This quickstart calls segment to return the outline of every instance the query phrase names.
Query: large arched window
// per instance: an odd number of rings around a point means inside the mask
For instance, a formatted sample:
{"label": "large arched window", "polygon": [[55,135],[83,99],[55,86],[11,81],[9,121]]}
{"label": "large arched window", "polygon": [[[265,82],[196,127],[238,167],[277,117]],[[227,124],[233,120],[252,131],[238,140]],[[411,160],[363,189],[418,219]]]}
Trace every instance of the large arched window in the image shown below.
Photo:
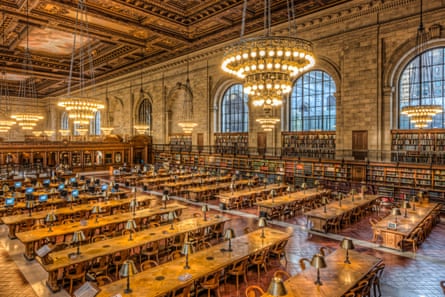
{"label": "large arched window", "polygon": [[222,99],[221,106],[221,132],[248,132],[248,120],[249,116],[248,103],[248,96],[243,92],[243,88],[242,84],[234,84],[227,89],[224,94]]}
{"label": "large arched window", "polygon": [[[407,116],[401,113],[402,108],[407,106],[428,105],[438,105],[445,106],[445,55],[445,48],[441,47],[428,50],[417,56],[409,62],[403,70],[401,74],[398,87],[399,101],[399,129],[417,129]],[[439,113],[433,117],[433,120],[427,128],[444,128],[444,113]],[[422,74],[420,77],[420,65],[422,65]],[[423,60],[420,64],[419,56]]]}
{"label": "large arched window", "polygon": [[67,113],[65,112],[63,112],[61,119],[61,129],[66,130],[70,129],[69,128],[69,117]]}
{"label": "large arched window", "polygon": [[304,74],[295,83],[291,93],[289,109],[290,114],[289,119],[289,131],[315,131],[319,130],[326,131],[330,131],[335,130],[336,124],[336,100],[334,96],[336,89],[335,83],[330,75],[323,71],[315,70]]}
{"label": "large arched window", "polygon": [[92,121],[90,121],[90,135],[100,135],[101,133],[101,115],[100,111],[96,111],[94,117]]}
{"label": "large arched window", "polygon": [[148,125],[151,130],[152,124],[152,105],[149,99],[143,99],[138,108],[137,113],[137,117],[136,122],[137,124],[141,124]]}

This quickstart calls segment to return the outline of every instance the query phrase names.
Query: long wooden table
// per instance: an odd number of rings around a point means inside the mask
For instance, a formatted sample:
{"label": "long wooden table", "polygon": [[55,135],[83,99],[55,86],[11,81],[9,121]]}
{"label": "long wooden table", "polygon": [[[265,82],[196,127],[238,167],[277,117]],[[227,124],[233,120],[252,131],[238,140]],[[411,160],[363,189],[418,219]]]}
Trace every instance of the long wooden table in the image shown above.
{"label": "long wooden table", "polygon": [[[360,253],[353,250],[348,251],[351,264],[344,263],[345,255],[345,250],[340,248],[324,258],[327,265],[325,269],[320,269],[320,279],[323,285],[317,285],[314,283],[317,277],[317,270],[312,267],[308,267],[302,272],[290,278],[284,282],[287,292],[287,297],[341,297],[351,289],[380,263],[381,259],[364,253]],[[272,295],[266,293],[262,297],[268,297]]]}
{"label": "long wooden table", "polygon": [[[96,297],[109,297],[118,294],[128,297],[160,297],[170,292],[185,286],[211,273],[216,272],[263,249],[270,247],[283,240],[287,240],[292,234],[268,228],[265,228],[265,238],[261,238],[261,230],[257,230],[248,234],[232,239],[233,252],[224,251],[228,247],[227,242],[212,247],[189,255],[189,261],[190,269],[184,269],[185,258],[183,257],[139,273],[130,278],[130,286],[133,292],[125,294],[123,292],[126,287],[126,278],[104,286]],[[187,275],[188,279],[182,280]]]}
{"label": "long wooden table", "polygon": [[164,240],[174,237],[180,234],[192,232],[203,228],[207,228],[224,223],[230,220],[229,218],[212,216],[205,221],[201,218],[193,218],[181,221],[173,225],[174,229],[172,230],[169,224],[143,231],[137,232],[133,234],[133,240],[129,241],[127,236],[118,236],[114,238],[85,245],[80,247],[81,255],[76,255],[77,248],[76,247],[63,250],[56,252],[50,254],[49,258],[52,262],[45,264],[39,256],[37,259],[42,266],[48,273],[47,286],[54,292],[60,290],[58,283],[58,274],[59,270],[63,269],[75,264],[88,262],[100,257],[114,254],[123,250],[128,250],[138,248],[152,242]]}
{"label": "long wooden table", "polygon": [[273,190],[278,191],[283,189],[287,187],[286,186],[285,184],[270,184],[265,187],[263,186],[258,186],[250,188],[244,188],[246,189],[231,192],[221,193],[217,195],[216,196],[221,204],[225,205],[225,207],[230,208],[233,206],[233,202],[237,200],[242,199],[242,197],[248,197],[253,195],[257,195],[265,192],[269,192]]}
{"label": "long wooden table", "polygon": [[270,199],[259,201],[257,202],[258,210],[258,215],[262,212],[268,214],[272,213],[275,209],[280,208],[291,205],[296,202],[301,202],[305,200],[313,200],[330,193],[330,190],[319,190],[314,188],[303,191],[300,191],[286,194]]}
{"label": "long wooden table", "polygon": [[[31,212],[31,216],[29,213],[2,217],[0,219],[4,224],[8,226],[9,230],[8,236],[11,240],[16,238],[16,232],[21,232],[17,229],[19,225],[31,220],[35,223],[36,221],[43,220],[49,212],[47,211],[40,211],[38,212]],[[79,205],[75,205],[71,207],[63,207],[55,209],[52,211],[57,217],[62,216],[62,217],[71,216],[77,213],[84,212],[90,212],[94,206],[90,204],[81,204]],[[113,209],[120,208],[124,206],[129,205],[133,198],[126,198],[124,199],[104,201],[93,204],[99,206],[104,209],[106,209],[109,214],[113,213]],[[139,203],[144,203],[149,200],[156,200],[157,198],[151,195],[145,195],[137,194],[136,201]],[[103,198],[102,196],[99,198]]]}
{"label": "long wooden table", "polygon": [[[428,203],[422,204],[416,203],[416,210],[409,210],[407,213],[407,218],[404,217],[404,211],[405,210],[401,209],[402,214],[396,219],[392,214],[389,215],[377,223],[373,228],[374,230],[379,232],[382,237],[382,246],[394,249],[402,250],[403,246],[399,244],[402,240],[406,238],[436,209],[440,208],[440,205],[436,203]],[[394,229],[389,226],[391,224],[395,224],[397,219],[397,224]]]}
{"label": "long wooden table", "polygon": [[149,209],[145,209],[136,211],[134,217],[131,212],[107,216],[102,218],[97,221],[93,219],[67,224],[53,226],[51,232],[46,228],[17,233],[16,236],[25,246],[25,251],[24,255],[26,259],[31,260],[35,258],[35,249],[40,248],[40,241],[49,237],[54,237],[68,235],[81,230],[83,231],[93,229],[101,228],[111,224],[117,224],[125,222],[131,219],[140,219],[166,214],[173,211],[177,212],[186,208],[186,206],[178,204],[168,204],[167,208],[157,207]]}
{"label": "long wooden table", "polygon": [[[219,182],[213,184],[190,187],[186,189],[187,193],[187,198],[194,201],[203,201],[205,200],[205,196],[209,195],[209,193],[211,193],[215,194],[222,190],[226,190],[229,189],[232,182]],[[235,186],[238,187],[242,187],[246,186],[249,182],[248,180],[239,180],[235,181]]]}
{"label": "long wooden table", "polygon": [[324,212],[324,206],[312,210],[304,213],[307,218],[308,222],[311,221],[311,230],[323,232],[327,233],[327,222],[338,217],[343,215],[348,212],[350,212],[357,208],[361,208],[373,202],[373,201],[379,197],[376,195],[365,195],[363,199],[359,195],[355,195],[354,201],[352,201],[352,197],[350,196],[343,198],[341,202],[341,207],[339,201],[335,201],[331,202],[326,205],[326,212]]}

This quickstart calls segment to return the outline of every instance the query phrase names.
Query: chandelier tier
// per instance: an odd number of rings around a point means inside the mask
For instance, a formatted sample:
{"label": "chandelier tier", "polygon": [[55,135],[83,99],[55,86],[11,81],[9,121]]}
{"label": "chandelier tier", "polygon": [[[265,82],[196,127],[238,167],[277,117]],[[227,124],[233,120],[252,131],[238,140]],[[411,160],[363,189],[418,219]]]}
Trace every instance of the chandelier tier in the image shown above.
{"label": "chandelier tier", "polygon": [[11,115],[11,118],[15,120],[20,127],[24,130],[33,130],[36,126],[38,122],[44,118],[44,117],[38,114],[30,113],[15,113]]}
{"label": "chandelier tier", "polygon": [[136,124],[135,123],[134,128],[138,134],[145,134],[146,132],[150,127],[149,125],[145,124]]}
{"label": "chandelier tier", "polygon": [[[245,0],[244,4],[241,37],[239,41],[227,48],[224,54],[222,65],[222,70],[243,80],[244,82],[244,92],[248,94],[255,106],[278,106],[282,104],[283,96],[291,91],[292,87],[292,79],[297,75],[311,68],[315,63],[312,43],[306,40],[289,36],[270,36],[271,19],[270,12],[270,0],[265,0],[265,36],[249,38],[243,39],[247,1]],[[291,15],[294,8],[292,0],[292,7],[289,12]]]}
{"label": "chandelier tier", "polygon": [[[68,117],[72,120],[74,124],[81,126],[87,126],[94,117],[96,112],[104,108],[104,104],[99,100],[85,95],[87,84],[94,90],[95,81],[94,76],[93,61],[91,51],[91,42],[89,35],[88,28],[87,9],[85,4],[85,0],[79,0],[77,8],[72,48],[72,52],[68,82],[67,95],[59,100],[58,105],[66,110]],[[79,96],[71,96],[71,87],[73,80],[73,74],[76,70],[79,74]],[[79,59],[76,61],[76,56]]]}
{"label": "chandelier tier", "polygon": [[273,128],[275,128],[275,125],[280,122],[280,119],[267,116],[265,117],[256,119],[256,121],[260,124],[264,131],[272,131]]}
{"label": "chandelier tier", "polygon": [[[423,24],[423,10],[422,12],[423,1],[421,0],[420,3],[420,23],[417,31],[416,40],[416,47],[418,63],[417,68],[419,72],[410,73],[413,77],[414,83],[418,83],[420,87],[419,90],[409,90],[414,94],[410,94],[413,98],[409,101],[418,101],[418,105],[409,105],[402,108],[401,113],[409,117],[410,120],[416,128],[427,128],[433,120],[433,117],[438,114],[443,112],[443,106],[432,104],[422,105],[423,88],[424,78],[423,79],[424,72],[427,77],[431,74],[427,73],[433,71],[431,66],[429,63],[429,57],[425,57],[424,53],[426,48],[426,44],[428,37]],[[434,98],[430,98],[433,104]]]}

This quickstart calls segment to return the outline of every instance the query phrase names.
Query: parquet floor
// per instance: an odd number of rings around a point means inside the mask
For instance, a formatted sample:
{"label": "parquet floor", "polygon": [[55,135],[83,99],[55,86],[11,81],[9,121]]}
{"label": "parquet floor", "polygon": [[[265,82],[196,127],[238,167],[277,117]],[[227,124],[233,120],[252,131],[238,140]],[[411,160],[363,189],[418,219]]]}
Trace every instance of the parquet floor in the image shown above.
{"label": "parquet floor", "polygon": [[[255,266],[249,269],[247,283],[241,282],[239,296],[243,296],[246,286],[256,284],[266,289],[275,270],[280,269],[285,269],[293,275],[300,271],[298,260],[302,257],[310,258],[323,246],[328,246],[334,249],[338,248],[339,241],[345,236],[354,238],[356,249],[382,258],[386,265],[382,283],[382,297],[435,297],[444,296],[439,285],[440,280],[445,280],[445,254],[443,250],[445,246],[445,219],[435,227],[430,235],[420,247],[416,254],[409,252],[401,253],[397,251],[382,248],[370,242],[371,234],[368,218],[364,218],[354,225],[344,229],[338,234],[321,234],[309,233],[304,227],[306,222],[302,215],[280,222],[268,222],[277,228],[293,228],[293,235],[287,246],[287,266],[284,262],[272,261],[268,267],[268,272],[261,271],[261,281],[257,282],[257,274]],[[19,241],[7,239],[7,227],[3,225],[0,228],[0,296],[20,297],[69,296],[64,290],[54,295],[45,287],[46,272],[34,261],[29,263],[22,257],[23,247]],[[226,226],[235,229],[236,235],[241,235],[245,227],[257,228],[256,208],[238,210],[223,213],[229,216],[233,219]],[[226,285],[222,284],[220,290],[222,297],[233,297],[238,296],[235,287],[235,279],[229,279]],[[190,209],[184,214],[185,218],[195,212],[200,212],[200,206],[191,205]],[[216,201],[211,201],[211,214],[222,213],[218,206]],[[200,292],[199,297],[207,296],[206,292]]]}

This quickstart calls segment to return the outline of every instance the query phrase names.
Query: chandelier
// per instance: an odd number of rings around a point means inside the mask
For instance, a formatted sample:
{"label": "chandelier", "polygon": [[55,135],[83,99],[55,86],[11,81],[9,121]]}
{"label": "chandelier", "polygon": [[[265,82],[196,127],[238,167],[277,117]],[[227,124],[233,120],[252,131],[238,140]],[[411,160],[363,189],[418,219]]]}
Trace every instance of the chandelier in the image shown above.
{"label": "chandelier", "polygon": [[273,110],[270,108],[265,107],[264,110],[264,117],[256,119],[256,121],[260,124],[263,131],[269,132],[273,130],[274,129],[276,124],[280,122],[280,119],[275,117],[273,117],[272,112],[273,114]]}
{"label": "chandelier", "polygon": [[[428,37],[423,24],[422,0],[420,1],[420,23],[417,31],[416,40],[416,45],[418,64],[410,74],[410,76],[414,81],[412,85],[417,85],[420,87],[416,90],[410,90],[411,96],[412,97],[410,101],[418,101],[418,105],[409,105],[402,108],[401,113],[407,115],[416,128],[425,128],[429,126],[432,121],[434,116],[443,112],[443,107],[440,105],[426,105],[422,104],[424,85],[423,87],[424,79],[424,73],[428,77],[432,71],[432,68],[429,62],[430,58],[425,53],[425,47]],[[434,98],[430,98],[432,102]]]}
{"label": "chandelier", "polygon": [[193,97],[192,97],[190,81],[189,76],[189,61],[187,58],[187,75],[185,87],[186,90],[183,105],[182,121],[178,122],[178,126],[180,126],[185,134],[190,134],[192,133],[194,128],[198,125],[197,123],[193,121]]}
{"label": "chandelier", "polygon": [[[10,109],[11,106],[8,85],[7,81],[6,72],[3,68],[1,72],[0,91],[0,114],[1,112],[0,121],[0,133],[5,133],[9,132],[10,128],[15,124],[15,121],[9,119]],[[2,42],[3,48],[5,45],[5,29],[4,31],[5,26],[2,26]],[[2,16],[2,20],[5,20],[5,14],[3,11]]]}
{"label": "chandelier", "polygon": [[23,69],[26,76],[20,82],[18,97],[32,101],[32,104],[22,104],[22,110],[11,114],[11,118],[15,120],[20,127],[24,130],[33,130],[36,126],[38,122],[44,118],[41,114],[35,111],[37,108],[37,93],[34,78],[32,74],[33,70],[32,64],[31,55],[29,51],[29,12],[28,1],[26,1],[26,46],[24,52]]}
{"label": "chandelier", "polygon": [[[67,95],[59,100],[58,105],[66,110],[69,118],[73,120],[73,123],[82,126],[88,125],[97,111],[104,108],[104,104],[94,98],[90,97],[85,94],[87,85],[94,88],[94,76],[93,61],[91,53],[90,40],[88,31],[87,8],[86,10],[85,0],[79,0],[78,3],[76,15],[74,36],[69,76],[68,80]],[[71,96],[71,87],[73,80],[73,72],[78,70],[79,76],[79,96]],[[74,69],[76,56],[79,57],[77,69]],[[76,50],[77,41],[78,39],[79,50],[77,53]],[[84,69],[86,64],[89,69]],[[89,72],[89,77],[87,77],[87,72]]]}
{"label": "chandelier", "polygon": [[244,34],[247,0],[245,0],[243,8],[241,36],[240,40],[226,49],[222,64],[222,70],[243,80],[244,82],[243,89],[251,99],[254,106],[278,106],[282,104],[283,95],[287,94],[291,91],[292,85],[292,80],[296,75],[309,69],[315,64],[312,43],[302,39],[291,37],[291,31],[290,26],[291,22],[290,15],[294,15],[294,8],[293,1],[291,1],[291,8],[288,7],[289,36],[271,36],[271,10],[270,6],[271,0],[265,0],[264,23],[264,36],[249,38],[243,38]]}

